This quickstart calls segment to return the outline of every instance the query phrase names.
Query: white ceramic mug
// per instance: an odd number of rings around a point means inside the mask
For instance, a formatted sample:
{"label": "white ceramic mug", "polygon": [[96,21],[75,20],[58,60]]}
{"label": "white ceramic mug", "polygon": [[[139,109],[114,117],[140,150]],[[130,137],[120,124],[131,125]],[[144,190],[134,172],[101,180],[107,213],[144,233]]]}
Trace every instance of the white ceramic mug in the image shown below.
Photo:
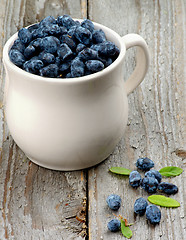
{"label": "white ceramic mug", "polygon": [[[83,77],[66,79],[56,78],[46,78],[31,74],[19,68],[10,61],[8,53],[14,41],[17,37],[17,33],[12,36],[6,43],[3,50],[3,60],[6,71],[5,104],[5,110],[6,118],[10,133],[17,144],[23,151],[30,160],[41,166],[52,169],[59,170],[74,170],[86,168],[97,164],[108,157],[115,147],[123,135],[127,123],[128,115],[128,106],[127,95],[135,89],[143,80],[149,65],[149,52],[145,40],[140,36],[136,34],[131,34],[121,37],[114,31],[100,24],[94,23],[96,29],[101,29],[105,32],[107,39],[114,42],[120,48],[120,53],[118,57],[110,66],[99,72]],[[138,46],[137,63],[135,70],[129,79],[125,83],[123,79],[125,69],[124,62],[126,50],[133,46]]]}

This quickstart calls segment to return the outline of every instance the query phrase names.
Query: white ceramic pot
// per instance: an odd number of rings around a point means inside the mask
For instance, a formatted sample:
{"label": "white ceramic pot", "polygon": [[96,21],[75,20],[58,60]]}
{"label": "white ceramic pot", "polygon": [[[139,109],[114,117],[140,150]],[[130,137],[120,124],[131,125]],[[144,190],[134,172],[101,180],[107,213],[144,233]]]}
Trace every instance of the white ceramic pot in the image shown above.
{"label": "white ceramic pot", "polygon": [[[17,37],[17,33],[12,36],[7,42],[4,47],[3,54],[3,60],[6,71],[5,104],[5,111],[7,123],[11,134],[16,143],[20,147],[30,160],[44,167],[57,170],[74,170],[86,168],[97,164],[108,157],[115,147],[123,135],[127,123],[128,113],[128,106],[127,95],[137,87],[143,79],[147,71],[149,63],[149,54],[147,46],[143,38],[136,34],[131,34],[121,37],[114,31],[100,24],[94,23],[95,28],[101,28],[105,33],[108,40],[112,41],[119,47],[120,51],[119,57],[108,67],[100,72],[83,77],[67,79],[51,78],[46,78],[31,74],[19,68],[12,63],[9,58],[8,53],[14,41]],[[139,53],[137,56],[137,65],[133,74],[125,83],[123,79],[124,73],[124,62],[126,49],[135,46],[139,46]]]}

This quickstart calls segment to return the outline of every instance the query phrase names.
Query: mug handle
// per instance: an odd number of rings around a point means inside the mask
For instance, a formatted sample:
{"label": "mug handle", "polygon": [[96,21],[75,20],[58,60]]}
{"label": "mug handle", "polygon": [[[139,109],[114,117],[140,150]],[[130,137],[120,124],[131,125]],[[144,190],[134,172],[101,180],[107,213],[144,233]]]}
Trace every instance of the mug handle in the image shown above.
{"label": "mug handle", "polygon": [[147,72],[149,66],[150,60],[149,51],[147,45],[145,41],[140,35],[136,34],[128,34],[122,37],[122,38],[126,46],[126,50],[127,50],[132,47],[137,46],[137,54],[136,58],[137,62],[136,66],[132,74],[126,82],[124,83],[127,94],[128,95],[141,83],[145,76]]}

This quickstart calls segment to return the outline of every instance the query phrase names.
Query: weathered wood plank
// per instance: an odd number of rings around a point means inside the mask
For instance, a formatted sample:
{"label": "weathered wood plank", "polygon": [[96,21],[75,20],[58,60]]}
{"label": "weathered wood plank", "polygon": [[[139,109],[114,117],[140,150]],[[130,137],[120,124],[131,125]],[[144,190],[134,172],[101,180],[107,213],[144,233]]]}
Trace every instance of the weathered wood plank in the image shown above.
{"label": "weathered wood plank", "polygon": [[55,17],[67,13],[74,17],[79,18],[86,17],[86,1],[75,1],[71,0],[67,1],[54,0],[56,1],[44,0],[35,1],[29,0],[9,1],[1,1],[0,20],[1,18],[0,31],[0,128],[0,239],[29,239],[56,239],[54,240],[63,239],[67,240],[78,239],[84,239],[86,230],[84,221],[86,210],[86,175],[84,171],[68,172],[51,171],[40,167],[30,162],[16,145],[9,134],[5,119],[3,103],[4,73],[1,59],[3,46],[6,40],[14,33],[23,26],[39,21],[46,16],[51,15]]}
{"label": "weathered wood plank", "polygon": [[[124,239],[120,233],[110,233],[107,229],[107,222],[113,218],[113,212],[108,208],[105,200],[108,195],[112,193],[120,195],[122,199],[122,206],[116,214],[120,214],[131,222],[135,223],[131,228],[133,231],[133,239],[166,239],[173,240],[184,239],[186,229],[185,222],[185,179],[184,174],[172,179],[168,179],[167,181],[174,183],[179,187],[179,193],[172,197],[176,199],[181,203],[181,207],[177,209],[170,209],[162,208],[162,217],[161,224],[155,228],[147,224],[145,217],[135,217],[133,213],[133,204],[137,198],[143,196],[147,198],[149,195],[140,189],[134,190],[129,186],[127,177],[117,176],[108,172],[109,168],[113,166],[121,166],[135,170],[134,163],[138,157],[147,156],[155,161],[155,168],[159,169],[165,166],[172,165],[178,166],[185,169],[186,149],[186,127],[185,122],[186,118],[185,109],[186,111],[185,72],[186,47],[185,16],[186,12],[184,0],[168,1],[152,1],[142,0],[138,1],[122,0],[114,1],[110,0],[94,1],[89,0],[89,17],[96,22],[102,23],[118,32],[121,36],[131,32],[138,33],[146,40],[150,50],[151,56],[151,63],[150,68],[144,82],[129,96],[129,115],[128,124],[125,135],[111,156],[104,162],[89,171],[88,185],[89,191],[89,239]],[[126,71],[125,80],[130,74],[134,66],[133,53],[130,49],[127,54],[125,64]]]}

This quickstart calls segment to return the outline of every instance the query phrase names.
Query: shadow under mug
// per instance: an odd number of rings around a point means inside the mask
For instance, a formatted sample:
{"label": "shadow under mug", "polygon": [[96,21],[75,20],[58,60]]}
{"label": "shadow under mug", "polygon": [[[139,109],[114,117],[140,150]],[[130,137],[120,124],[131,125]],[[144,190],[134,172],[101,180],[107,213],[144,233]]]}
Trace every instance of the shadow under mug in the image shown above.
{"label": "shadow under mug", "polygon": [[[141,82],[145,77],[149,64],[149,53],[147,45],[144,39],[140,36],[136,34],[129,34],[121,37],[115,32],[107,27],[94,22],[95,29],[101,29],[105,32],[107,39],[115,43],[120,48],[120,53],[118,57],[110,66],[99,72],[82,77],[65,79],[61,78],[48,78],[35,75],[27,72],[18,67],[11,62],[8,55],[10,49],[17,36],[16,32],[6,43],[3,50],[3,61],[6,72],[5,93],[5,115],[9,130],[14,140],[30,160],[41,166],[51,169],[60,170],[76,170],[90,167],[99,163],[108,157],[122,137],[127,124],[128,114],[128,106],[127,95],[133,91]],[[134,46],[138,47],[137,58],[137,63],[134,72],[125,83],[123,79],[125,70],[124,62],[126,50]]]}

